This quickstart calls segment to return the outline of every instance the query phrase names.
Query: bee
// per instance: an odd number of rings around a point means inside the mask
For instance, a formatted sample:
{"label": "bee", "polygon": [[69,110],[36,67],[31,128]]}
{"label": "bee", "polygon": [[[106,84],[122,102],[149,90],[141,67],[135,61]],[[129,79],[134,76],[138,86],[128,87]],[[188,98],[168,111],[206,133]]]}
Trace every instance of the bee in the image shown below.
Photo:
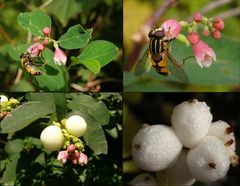
{"label": "bee", "polygon": [[37,57],[34,57],[30,54],[32,53],[26,52],[24,53],[20,56],[20,57],[22,65],[27,72],[31,74],[29,75],[36,76],[41,75],[42,73],[38,68],[37,66],[41,66],[44,64],[36,64]]}
{"label": "bee", "polygon": [[[151,65],[158,73],[163,75],[166,76],[170,74],[171,73],[175,76],[180,80],[184,82],[188,82],[189,80],[181,65],[172,57],[170,53],[171,51],[171,45],[169,46],[170,42],[176,39],[174,38],[169,39],[165,36],[165,32],[163,28],[155,28],[149,32],[148,36],[150,40],[148,48],[143,51],[145,51],[142,56],[139,60],[135,68],[135,73],[137,76],[140,75],[148,70]],[[146,62],[149,57],[150,61],[150,64]]]}

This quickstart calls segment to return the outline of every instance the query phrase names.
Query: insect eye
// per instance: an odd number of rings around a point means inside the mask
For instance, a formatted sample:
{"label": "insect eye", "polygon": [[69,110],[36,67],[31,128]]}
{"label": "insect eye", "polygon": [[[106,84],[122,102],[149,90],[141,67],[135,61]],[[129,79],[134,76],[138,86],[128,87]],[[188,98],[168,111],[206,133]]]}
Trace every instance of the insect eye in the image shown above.
{"label": "insect eye", "polygon": [[164,35],[164,31],[156,31],[154,35],[159,38],[162,38],[166,35]]}

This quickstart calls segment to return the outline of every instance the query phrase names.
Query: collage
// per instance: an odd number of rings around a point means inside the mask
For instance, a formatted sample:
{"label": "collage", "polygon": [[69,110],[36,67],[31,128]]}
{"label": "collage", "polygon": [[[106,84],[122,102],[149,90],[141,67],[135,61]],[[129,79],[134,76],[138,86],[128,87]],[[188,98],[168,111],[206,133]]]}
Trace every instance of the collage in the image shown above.
{"label": "collage", "polygon": [[0,0],[0,186],[188,186],[240,186],[240,38],[240,4],[238,0],[202,0],[198,1],[178,0]]}

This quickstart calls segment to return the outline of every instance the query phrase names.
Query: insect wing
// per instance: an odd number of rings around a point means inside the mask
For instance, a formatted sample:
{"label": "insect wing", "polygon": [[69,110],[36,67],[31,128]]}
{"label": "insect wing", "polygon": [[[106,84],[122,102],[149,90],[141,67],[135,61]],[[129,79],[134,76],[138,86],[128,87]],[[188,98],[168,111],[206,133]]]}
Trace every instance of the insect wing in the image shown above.
{"label": "insect wing", "polygon": [[148,51],[147,47],[143,48],[145,49],[144,52],[139,59],[135,67],[135,75],[138,76],[144,73],[149,70],[149,69],[151,65],[149,61],[148,60]]}
{"label": "insect wing", "polygon": [[168,60],[171,61],[167,64],[169,64],[169,71],[176,77],[180,80],[186,83],[189,82],[188,76],[187,75],[180,64],[178,64],[176,60],[169,54],[168,56]]}

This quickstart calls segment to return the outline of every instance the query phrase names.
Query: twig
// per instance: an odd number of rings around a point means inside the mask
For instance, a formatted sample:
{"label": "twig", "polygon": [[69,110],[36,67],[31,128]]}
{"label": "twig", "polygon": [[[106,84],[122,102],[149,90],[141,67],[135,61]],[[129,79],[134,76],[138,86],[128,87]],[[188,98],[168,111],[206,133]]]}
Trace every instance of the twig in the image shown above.
{"label": "twig", "polygon": [[171,7],[175,6],[178,1],[179,0],[165,0],[158,8],[145,22],[139,29],[135,34],[133,34],[132,38],[134,42],[134,46],[132,50],[127,58],[125,63],[124,64],[124,69],[126,70],[130,70],[137,60],[137,59],[142,48],[146,42],[148,38],[147,39],[147,34],[163,14]]}
{"label": "twig", "polygon": [[17,75],[14,81],[14,84],[18,84],[22,76],[23,72],[21,69],[18,69]]}
{"label": "twig", "polygon": [[53,0],[49,0],[47,1],[38,7],[38,9],[43,9],[47,7],[47,6],[53,2]]}
{"label": "twig", "polygon": [[231,9],[227,11],[221,13],[217,15],[215,16],[217,17],[221,17],[219,18],[225,19],[229,17],[236,16],[240,15],[240,7],[236,7],[236,8]]}
{"label": "twig", "polygon": [[[216,0],[212,2],[203,7],[202,9],[197,12],[199,12],[203,15],[204,15],[210,11],[217,8],[218,7],[224,5],[233,1],[234,0]],[[192,21],[194,19],[192,18],[194,17],[190,16],[185,20],[188,22]]]}

